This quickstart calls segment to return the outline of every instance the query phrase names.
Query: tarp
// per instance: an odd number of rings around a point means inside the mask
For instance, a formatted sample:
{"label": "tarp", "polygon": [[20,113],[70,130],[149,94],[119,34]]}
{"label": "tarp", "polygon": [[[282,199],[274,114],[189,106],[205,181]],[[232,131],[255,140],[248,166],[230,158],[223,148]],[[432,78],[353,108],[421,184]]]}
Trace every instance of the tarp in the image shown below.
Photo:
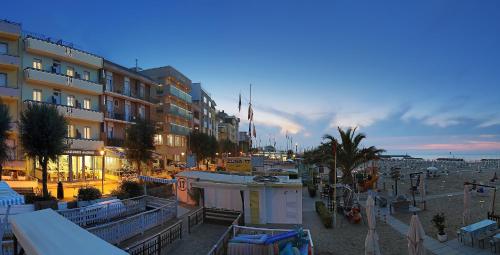
{"label": "tarp", "polygon": [[139,176],[139,179],[149,182],[159,183],[168,184],[173,184],[177,182],[177,180],[175,179],[169,179],[159,178],[148,176]]}
{"label": "tarp", "polygon": [[0,181],[0,206],[17,205],[21,205],[25,203],[23,195],[19,195],[18,193],[11,189],[9,185],[4,181]]}
{"label": "tarp", "polygon": [[110,244],[75,224],[51,209],[46,209],[29,213],[14,215],[10,218],[13,233],[26,253],[32,255],[46,255],[61,254],[84,255],[92,254],[97,255],[127,255],[128,253]]}
{"label": "tarp", "polygon": [[368,225],[368,232],[365,241],[365,255],[381,255],[378,241],[379,239],[375,229],[376,225],[375,207],[375,203],[373,197],[369,194],[366,204],[366,214]]}
{"label": "tarp", "polygon": [[422,226],[418,216],[417,215],[413,215],[411,219],[409,229],[407,234],[408,246],[408,254],[411,255],[425,255],[425,249],[423,244],[424,242],[425,233]]}

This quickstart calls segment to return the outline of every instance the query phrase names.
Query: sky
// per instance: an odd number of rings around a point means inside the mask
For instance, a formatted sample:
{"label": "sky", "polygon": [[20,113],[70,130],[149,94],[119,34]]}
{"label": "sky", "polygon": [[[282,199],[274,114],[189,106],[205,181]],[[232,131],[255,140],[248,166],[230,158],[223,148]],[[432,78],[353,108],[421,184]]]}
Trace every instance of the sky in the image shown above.
{"label": "sky", "polygon": [[[241,117],[241,131],[247,130],[246,109],[249,98],[249,84],[252,84],[252,97],[258,144],[265,145],[276,141],[279,148],[286,149],[285,134],[289,134],[300,150],[319,145],[324,134],[337,135],[337,128],[356,127],[368,136],[363,146],[375,145],[392,154],[471,156],[500,158],[500,14],[500,1],[431,0],[427,1],[237,1],[73,1],[70,5],[18,0],[5,2],[0,12],[0,18],[21,22],[25,31],[40,33],[72,42],[79,47],[125,66],[135,66],[135,58],[143,69],[171,64],[194,82],[200,82],[216,101],[218,109]],[[244,109],[238,113],[238,96],[242,94]]]}

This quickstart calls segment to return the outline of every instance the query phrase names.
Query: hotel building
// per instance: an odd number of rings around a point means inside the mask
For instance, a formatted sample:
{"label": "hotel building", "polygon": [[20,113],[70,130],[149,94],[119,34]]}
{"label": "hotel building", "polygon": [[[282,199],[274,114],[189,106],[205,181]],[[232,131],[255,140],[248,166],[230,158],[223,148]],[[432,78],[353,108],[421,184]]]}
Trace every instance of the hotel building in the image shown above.
{"label": "hotel building", "polygon": [[162,159],[168,164],[175,162],[186,162],[186,158],[188,150],[188,141],[191,130],[192,122],[192,116],[191,107],[192,99],[190,94],[191,80],[171,66],[155,68],[140,71],[141,73],[149,77],[160,84],[159,89],[155,91],[155,96],[159,101],[157,109],[157,113],[163,117],[156,123],[161,133],[161,140],[156,138],[156,152],[162,155]]}
{"label": "hotel building", "polygon": [[[123,146],[125,139],[126,128],[133,124],[134,120],[141,119],[148,121],[156,122],[156,108],[154,96],[156,91],[159,86],[155,81],[144,75],[134,69],[127,68],[104,59],[104,66],[101,72],[101,82],[104,86],[104,93],[101,99],[101,111],[104,112],[104,125],[103,132],[101,137],[106,147],[105,162],[106,174],[106,178],[117,179],[124,168],[130,166],[125,157]],[[163,136],[160,134],[155,137],[155,143],[163,143]]]}
{"label": "hotel building", "polygon": [[8,146],[13,150],[10,151],[9,160],[3,164],[4,173],[10,170],[23,170],[25,169],[23,154],[19,145],[18,132],[19,109],[21,105],[20,100],[19,78],[20,58],[20,50],[21,28],[20,24],[4,20],[0,20],[0,101],[8,106],[11,119],[11,128],[7,142]]}
{"label": "hotel building", "polygon": [[229,140],[232,143],[238,145],[239,141],[239,125],[240,119],[233,115],[231,116],[226,113],[223,111],[219,111],[217,115],[218,123],[218,135],[219,141],[225,140]]}
{"label": "hotel building", "polygon": [[[28,104],[45,104],[55,106],[68,120],[66,141],[68,148],[55,162],[49,162],[48,169],[49,181],[67,181],[94,180],[102,178],[102,157],[100,153],[104,147],[104,143],[101,139],[101,132],[103,125],[104,117],[100,109],[99,99],[103,92],[103,87],[99,80],[99,73],[103,67],[103,58],[76,48],[70,43],[41,36],[28,35],[22,39],[22,55],[21,59],[22,77],[21,97],[23,102],[23,108]],[[30,159],[26,167],[29,173],[41,179],[41,170],[36,161]]]}
{"label": "hotel building", "polygon": [[194,118],[193,125],[193,129],[196,131],[207,134],[211,136],[218,137],[218,131],[216,105],[215,101],[211,97],[209,93],[201,86],[201,83],[192,83],[190,93],[192,97],[193,113]]}

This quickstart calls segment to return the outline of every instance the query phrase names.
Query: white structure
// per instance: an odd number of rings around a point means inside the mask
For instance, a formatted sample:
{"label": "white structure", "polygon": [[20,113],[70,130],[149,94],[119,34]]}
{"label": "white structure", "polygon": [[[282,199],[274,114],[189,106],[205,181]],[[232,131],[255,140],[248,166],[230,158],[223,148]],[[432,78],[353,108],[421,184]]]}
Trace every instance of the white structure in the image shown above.
{"label": "white structure", "polygon": [[279,176],[279,181],[275,182],[265,182],[255,181],[253,176],[244,176],[195,171],[185,171],[176,175],[177,181],[177,195],[178,201],[190,204],[195,204],[196,197],[195,193],[197,188],[200,195],[200,205],[209,208],[221,208],[225,209],[243,211],[246,223],[255,224],[302,224],[302,186],[301,179],[289,179],[288,176]]}

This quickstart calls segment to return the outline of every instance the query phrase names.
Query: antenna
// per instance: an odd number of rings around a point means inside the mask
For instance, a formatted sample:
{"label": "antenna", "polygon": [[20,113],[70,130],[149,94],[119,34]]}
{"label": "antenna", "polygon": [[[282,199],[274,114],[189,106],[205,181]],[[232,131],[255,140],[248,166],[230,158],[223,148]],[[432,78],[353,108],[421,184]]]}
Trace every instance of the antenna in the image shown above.
{"label": "antenna", "polygon": [[138,60],[136,57],[135,62],[135,70],[137,73],[138,69]]}

